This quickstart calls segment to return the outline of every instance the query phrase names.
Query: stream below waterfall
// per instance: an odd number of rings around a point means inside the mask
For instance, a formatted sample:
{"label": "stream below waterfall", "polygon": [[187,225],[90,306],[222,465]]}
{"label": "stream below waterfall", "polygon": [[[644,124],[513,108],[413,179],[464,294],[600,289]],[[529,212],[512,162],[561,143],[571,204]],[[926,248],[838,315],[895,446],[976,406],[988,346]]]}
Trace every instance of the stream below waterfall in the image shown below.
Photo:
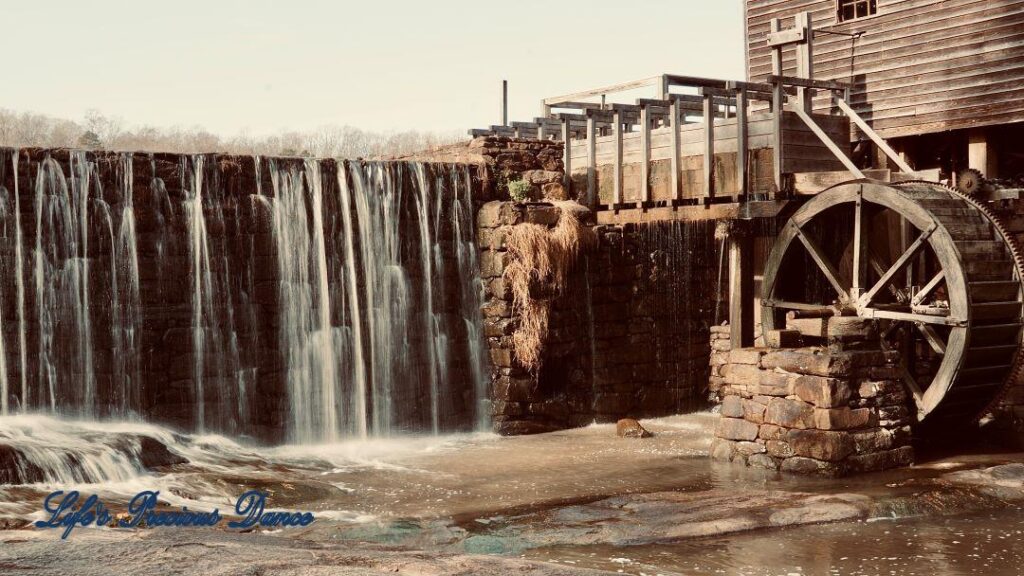
{"label": "stream below waterfall", "polygon": [[[227,555],[238,546],[272,543],[258,560],[304,572],[298,551],[314,548],[344,564],[356,553],[367,570],[337,573],[375,574],[393,570],[406,550],[438,564],[478,562],[478,574],[502,574],[523,562],[540,568],[538,574],[614,573],[645,574],[886,574],[890,573],[1015,574],[1024,540],[1024,522],[1018,506],[1024,499],[1024,467],[1020,453],[998,453],[938,458],[913,468],[838,480],[791,477],[708,461],[707,452],[717,415],[704,413],[645,421],[655,437],[641,440],[616,438],[612,424],[525,437],[473,433],[342,441],[327,444],[266,447],[245,444],[217,435],[180,434],[152,424],[76,421],[36,415],[0,417],[0,442],[19,446],[23,463],[42,477],[0,489],[0,542],[0,565],[26,565],[39,555],[39,547],[60,537],[48,531],[21,527],[42,516],[41,501],[52,490],[72,488],[99,496],[116,513],[139,490],[159,490],[165,506],[229,510],[242,491],[255,488],[267,492],[270,509],[312,511],[318,520],[308,528],[261,530],[243,534],[227,529],[77,529],[65,543],[73,553],[52,567],[83,574],[102,573],[104,559],[156,545],[164,551],[198,541],[209,547],[202,558],[219,561],[225,575],[248,564]],[[457,573],[450,567],[435,573]]]}

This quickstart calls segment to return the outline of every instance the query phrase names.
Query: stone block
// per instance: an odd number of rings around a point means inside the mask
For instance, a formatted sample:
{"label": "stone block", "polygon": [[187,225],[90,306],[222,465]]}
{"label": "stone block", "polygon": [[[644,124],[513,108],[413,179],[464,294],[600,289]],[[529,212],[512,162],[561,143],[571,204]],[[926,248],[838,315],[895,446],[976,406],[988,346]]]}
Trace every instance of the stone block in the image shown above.
{"label": "stone block", "polygon": [[769,348],[796,348],[803,345],[802,336],[799,330],[771,330],[764,334],[765,347]]}
{"label": "stone block", "polygon": [[764,416],[766,409],[766,405],[755,401],[751,399],[742,399],[742,417],[746,420],[758,424],[762,424],[764,421]]}
{"label": "stone block", "polygon": [[497,367],[508,368],[513,367],[513,354],[510,349],[502,348],[492,348],[489,352],[492,365]]}
{"label": "stone block", "polygon": [[[753,365],[745,364],[736,364],[731,362],[725,366],[723,371],[726,383],[732,385],[757,386],[760,381],[760,369]],[[730,352],[730,359],[737,351]]]}
{"label": "stone block", "polygon": [[712,440],[710,448],[710,455],[712,459],[724,461],[731,461],[736,451],[736,442],[720,438],[716,438]]}
{"label": "stone block", "polygon": [[[729,352],[731,349],[731,344],[729,340],[712,339],[711,342],[711,348],[713,352]],[[728,358],[725,359],[728,361]]]}
{"label": "stone block", "polygon": [[781,466],[781,471],[791,473],[809,475],[837,476],[842,474],[844,467],[832,462],[826,462],[810,458],[796,456],[783,460]]}
{"label": "stone block", "polygon": [[796,454],[792,447],[788,442],[779,440],[769,440],[765,442],[766,447],[766,451],[769,455],[780,458],[787,458],[795,456]]}
{"label": "stone block", "polygon": [[747,465],[753,467],[762,468],[770,470],[779,470],[779,461],[766,454],[753,454],[748,457]]}
{"label": "stone block", "polygon": [[847,430],[867,427],[876,424],[873,412],[867,408],[859,408],[853,409],[846,407],[827,409],[817,408],[814,412],[815,428],[822,430]]}
{"label": "stone block", "polygon": [[781,440],[785,438],[787,430],[778,426],[768,424],[764,424],[759,427],[759,431],[758,438],[765,440]]}
{"label": "stone block", "polygon": [[478,212],[477,217],[478,228],[495,228],[499,226],[519,224],[522,220],[522,211],[518,204],[505,201],[493,201],[484,204]]}
{"label": "stone block", "polygon": [[761,350],[753,348],[740,348],[730,352],[729,358],[729,362],[733,364],[737,364],[758,366],[761,358],[765,352]]}
{"label": "stone block", "polygon": [[541,185],[541,194],[543,199],[550,201],[563,201],[569,199],[569,195],[564,185],[559,181],[555,182],[549,182]]}
{"label": "stone block", "polygon": [[716,427],[716,436],[719,438],[741,441],[752,441],[756,439],[758,435],[759,429],[758,425],[741,419],[721,417]]}
{"label": "stone block", "polygon": [[509,259],[508,253],[503,251],[487,250],[481,252],[480,263],[481,276],[484,278],[493,278],[502,276]]}
{"label": "stone block", "polygon": [[723,400],[721,406],[721,414],[723,417],[734,418],[743,418],[744,414],[743,400],[738,396],[726,396]]}
{"label": "stone block", "polygon": [[792,392],[802,400],[821,408],[832,408],[846,405],[851,397],[851,391],[849,386],[845,381],[817,376],[800,375],[794,379]]}
{"label": "stone block", "polygon": [[851,434],[854,442],[855,450],[856,454],[864,454],[878,452],[888,450],[894,446],[895,434],[891,431],[879,428],[866,430],[857,432]]}
{"label": "stone block", "polygon": [[841,432],[814,430],[791,430],[787,435],[788,441],[797,455],[827,462],[838,462],[853,454],[855,450],[853,439],[849,433]]}
{"label": "stone block", "polygon": [[500,300],[492,299],[484,304],[481,308],[481,310],[485,318],[493,319],[500,318],[511,318],[513,308],[511,303],[504,300]]}
{"label": "stone block", "polygon": [[805,429],[814,427],[814,408],[810,405],[801,401],[782,398],[774,398],[768,403],[764,419],[765,423],[792,429]]}
{"label": "stone block", "polygon": [[884,470],[892,468],[911,465],[914,460],[914,449],[910,446],[903,446],[895,449],[880,452],[870,453],[852,456],[848,460],[848,464],[851,471],[856,472],[868,472]]}
{"label": "stone block", "polygon": [[535,204],[529,204],[526,209],[525,221],[529,223],[545,226],[553,226],[557,224],[561,215],[561,210],[557,207],[551,205]]}
{"label": "stone block", "polygon": [[748,456],[756,454],[761,454],[766,452],[766,448],[764,444],[756,441],[741,441],[736,444],[736,449],[738,453]]}

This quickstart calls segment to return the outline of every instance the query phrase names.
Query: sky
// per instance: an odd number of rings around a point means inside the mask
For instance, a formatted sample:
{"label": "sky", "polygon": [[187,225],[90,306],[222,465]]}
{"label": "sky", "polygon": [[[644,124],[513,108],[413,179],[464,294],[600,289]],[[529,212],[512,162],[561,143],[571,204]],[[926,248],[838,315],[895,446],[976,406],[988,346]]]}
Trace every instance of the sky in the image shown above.
{"label": "sky", "polygon": [[538,115],[541,98],[667,73],[724,78],[743,78],[742,7],[741,0],[442,0],[414,1],[376,0],[356,2],[337,0],[172,0],[164,3],[139,0],[49,0],[42,2],[0,0],[0,12],[5,23],[0,45],[5,58],[0,107],[78,120],[91,108],[131,126],[202,127],[225,136],[311,130],[326,125],[348,125],[375,131],[453,131],[499,123],[501,80],[509,80],[511,120],[529,120]]}

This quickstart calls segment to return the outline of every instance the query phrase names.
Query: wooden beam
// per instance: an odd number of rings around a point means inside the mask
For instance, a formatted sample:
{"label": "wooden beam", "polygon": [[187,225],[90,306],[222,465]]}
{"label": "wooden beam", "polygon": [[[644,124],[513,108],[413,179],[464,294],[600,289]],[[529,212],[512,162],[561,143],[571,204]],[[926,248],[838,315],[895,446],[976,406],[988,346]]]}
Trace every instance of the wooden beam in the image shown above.
{"label": "wooden beam", "polygon": [[613,205],[617,207],[622,204],[623,198],[623,129],[621,111],[615,110],[613,116],[613,129],[615,157],[614,164],[613,201]]}
{"label": "wooden beam", "polygon": [[682,198],[682,192],[680,175],[681,165],[681,145],[680,126],[682,117],[680,113],[680,103],[677,101],[672,101],[670,105],[671,141],[670,162],[672,174],[671,180],[672,192],[672,198],[678,200]]}
{"label": "wooden beam", "polygon": [[737,150],[736,175],[738,191],[736,197],[737,201],[741,195],[747,195],[747,189],[748,185],[747,174],[748,136],[747,97],[745,89],[739,87],[736,91],[737,142]]}
{"label": "wooden beam", "polygon": [[[804,41],[797,45],[796,52],[797,52],[798,76],[813,81],[814,76],[813,67],[813,26],[809,11],[804,11],[795,16],[796,27],[806,31]],[[813,108],[813,93],[804,88],[798,90],[798,105],[805,111],[809,113]]]}
{"label": "wooden beam", "polygon": [[[772,75],[780,75],[783,73],[782,58],[782,46],[774,46],[771,51],[772,55]],[[773,18],[770,22],[770,30],[769,34],[777,34],[781,32],[781,20],[778,18]]]}
{"label": "wooden beam", "polygon": [[597,157],[596,150],[597,130],[596,119],[592,115],[588,115],[587,120],[587,153],[588,157],[587,180],[587,194],[586,205],[592,208],[596,207],[598,203],[597,174]]}
{"label": "wooden beam", "polygon": [[837,105],[858,127],[867,136],[885,153],[888,158],[892,160],[901,171],[905,173],[913,173],[914,171],[894,149],[864,121],[862,117],[842,98],[837,95],[833,94],[833,99]]}
{"label": "wooden beam", "polygon": [[542,101],[544,105],[550,107],[555,106],[563,102],[569,102],[583,100],[594,97],[652,86],[660,86],[663,81],[665,75],[651,77],[597,88],[565,95],[547,98]]}
{"label": "wooden beam", "polygon": [[851,295],[855,300],[860,298],[860,292],[863,288],[867,280],[866,272],[867,250],[867,236],[864,229],[865,225],[864,206],[862,191],[858,190],[855,204],[853,257],[852,276],[852,286]]}
{"label": "wooden beam", "polygon": [[773,115],[772,119],[773,123],[773,166],[775,190],[776,196],[782,195],[783,189],[783,174],[782,170],[783,162],[783,151],[784,147],[783,136],[783,126],[784,106],[786,97],[783,91],[783,86],[781,82],[777,82],[774,87],[773,102]]}
{"label": "wooden beam", "polygon": [[566,192],[571,198],[572,195],[572,184],[571,175],[572,171],[571,154],[571,131],[570,120],[567,118],[562,118],[563,159],[564,175],[563,180]]}
{"label": "wooden beam", "polygon": [[753,239],[747,234],[740,233],[729,236],[729,302],[730,338],[733,349],[754,346],[754,312],[753,308],[754,298],[753,243]]}
{"label": "wooden beam", "polygon": [[795,77],[773,74],[768,76],[768,81],[773,84],[780,82],[787,86],[792,86],[843,92],[850,87],[848,84],[831,81],[817,80]]}
{"label": "wooden beam", "polygon": [[715,152],[714,131],[713,97],[707,94],[704,98],[704,121],[705,125],[704,136],[703,180],[704,182],[703,191],[705,200],[710,202],[714,195],[714,156]]}
{"label": "wooden beam", "polygon": [[640,122],[641,126],[640,141],[641,152],[640,167],[640,197],[638,203],[638,207],[643,207],[645,203],[649,201],[650,197],[650,180],[651,130],[649,113],[647,107],[641,107],[640,112]]}
{"label": "wooden beam", "polygon": [[807,29],[802,27],[798,27],[777,32],[769,32],[767,39],[767,45],[770,47],[784,47],[788,45],[802,43],[807,39]]}

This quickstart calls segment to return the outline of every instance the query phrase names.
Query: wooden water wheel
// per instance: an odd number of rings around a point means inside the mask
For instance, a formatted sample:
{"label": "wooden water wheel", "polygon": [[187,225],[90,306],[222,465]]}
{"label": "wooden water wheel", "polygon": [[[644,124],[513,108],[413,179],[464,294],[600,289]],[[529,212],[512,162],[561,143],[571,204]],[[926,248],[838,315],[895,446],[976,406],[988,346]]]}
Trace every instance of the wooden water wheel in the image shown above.
{"label": "wooden water wheel", "polygon": [[848,315],[874,320],[885,348],[900,350],[903,379],[917,403],[917,419],[941,426],[972,421],[998,400],[1009,383],[1016,378],[1021,361],[1022,282],[1024,266],[1016,245],[992,212],[973,198],[938,184],[921,182],[892,184],[860,180],[837,186],[815,196],[795,213],[780,232],[766,265],[762,285],[763,329],[784,328],[785,315]]}

